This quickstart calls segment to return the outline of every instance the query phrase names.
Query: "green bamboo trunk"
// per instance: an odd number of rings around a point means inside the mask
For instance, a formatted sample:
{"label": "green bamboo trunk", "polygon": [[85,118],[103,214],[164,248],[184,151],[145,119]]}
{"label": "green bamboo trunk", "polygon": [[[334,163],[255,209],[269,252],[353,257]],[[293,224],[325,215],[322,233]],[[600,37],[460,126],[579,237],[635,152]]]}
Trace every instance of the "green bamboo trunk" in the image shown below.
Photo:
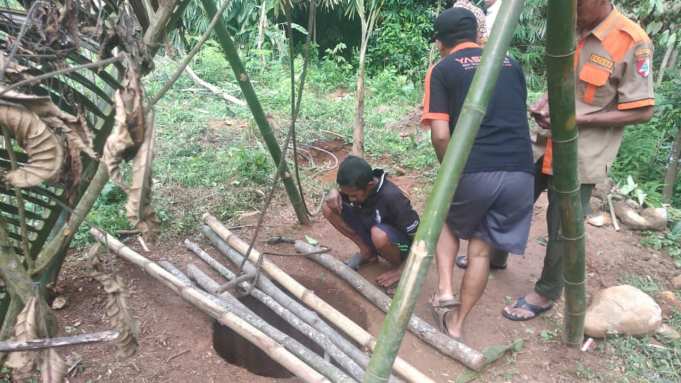
{"label": "green bamboo trunk", "polygon": [[564,342],[571,346],[578,346],[582,342],[586,303],[585,292],[585,236],[577,164],[577,145],[578,133],[575,121],[575,77],[574,68],[576,13],[576,0],[549,0],[547,24],[546,56],[549,102],[553,147],[553,174],[551,187],[558,193],[561,218],[561,241],[565,248],[562,262],[565,284],[565,323]]}
{"label": "green bamboo trunk", "polygon": [[[215,32],[225,56],[233,70],[240,87],[268,149],[277,167],[281,162],[286,160],[282,158],[280,147],[277,142],[272,129],[267,119],[253,87],[242,63],[232,38],[223,21],[215,26]],[[302,198],[285,163],[281,168],[280,175],[282,179],[287,193],[295,211],[300,224],[309,224],[309,219]],[[214,0],[201,0],[202,3],[208,15],[214,15],[217,11]]]}
{"label": "green bamboo trunk", "polygon": [[426,276],[434,254],[437,241],[452,199],[475,139],[497,80],[505,55],[510,43],[524,0],[507,0],[503,3],[490,38],[484,50],[480,65],[474,77],[452,137],[439,170],[431,193],[427,202],[423,217],[406,263],[403,274],[379,335],[377,345],[368,367],[364,382],[386,382],[390,373],[415,305],[422,283]]}

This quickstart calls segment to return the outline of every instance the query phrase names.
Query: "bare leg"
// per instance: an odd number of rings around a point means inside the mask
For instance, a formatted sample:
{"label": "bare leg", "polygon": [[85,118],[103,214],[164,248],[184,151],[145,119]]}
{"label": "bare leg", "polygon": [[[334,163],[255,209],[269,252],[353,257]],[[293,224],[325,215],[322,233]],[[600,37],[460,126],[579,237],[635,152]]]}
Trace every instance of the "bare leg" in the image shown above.
{"label": "bare leg", "polygon": [[487,284],[489,272],[489,260],[492,248],[488,243],[476,238],[469,240],[468,252],[469,258],[469,265],[465,272],[461,285],[460,296],[461,304],[457,310],[447,317],[447,327],[451,336],[456,337],[461,337],[464,320],[482,295]]}
{"label": "bare leg", "polygon": [[346,224],[341,215],[332,209],[325,203],[323,206],[322,211],[325,218],[331,223],[333,227],[346,237],[353,241],[359,248],[361,256],[364,258],[365,262],[371,261],[376,256],[371,249],[354,230]]}
{"label": "bare leg", "polygon": [[447,224],[445,224],[442,229],[439,238],[436,248],[436,256],[438,275],[438,284],[437,299],[453,299],[452,277],[454,262],[456,256],[459,250],[459,239],[452,233]]}
{"label": "bare leg", "polygon": [[373,226],[371,230],[372,241],[380,256],[388,261],[393,267],[392,269],[378,276],[376,282],[383,287],[389,287],[399,281],[401,274],[401,268],[402,260],[399,248],[391,242],[387,234],[377,226]]}

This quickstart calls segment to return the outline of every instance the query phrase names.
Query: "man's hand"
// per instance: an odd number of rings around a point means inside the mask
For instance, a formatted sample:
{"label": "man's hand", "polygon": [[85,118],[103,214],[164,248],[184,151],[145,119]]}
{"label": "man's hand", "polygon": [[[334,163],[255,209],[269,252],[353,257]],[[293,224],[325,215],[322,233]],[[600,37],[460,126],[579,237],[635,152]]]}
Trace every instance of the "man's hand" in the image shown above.
{"label": "man's hand", "polygon": [[336,214],[341,214],[342,208],[342,199],[340,194],[337,189],[333,189],[329,191],[325,200],[325,204]]}
{"label": "man's hand", "polygon": [[548,98],[548,94],[543,94],[529,109],[530,113],[533,118],[540,127],[544,129],[550,129],[550,120]]}

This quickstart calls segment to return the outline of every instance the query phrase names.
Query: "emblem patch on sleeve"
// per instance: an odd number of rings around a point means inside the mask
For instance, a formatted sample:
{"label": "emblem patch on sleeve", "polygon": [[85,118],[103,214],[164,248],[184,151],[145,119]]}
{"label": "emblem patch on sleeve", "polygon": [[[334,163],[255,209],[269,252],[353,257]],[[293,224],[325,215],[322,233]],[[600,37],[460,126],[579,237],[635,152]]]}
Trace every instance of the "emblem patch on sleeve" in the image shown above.
{"label": "emblem patch on sleeve", "polygon": [[649,76],[650,72],[650,58],[646,56],[640,56],[642,57],[637,57],[636,62],[636,68],[637,72],[641,77],[646,78]]}

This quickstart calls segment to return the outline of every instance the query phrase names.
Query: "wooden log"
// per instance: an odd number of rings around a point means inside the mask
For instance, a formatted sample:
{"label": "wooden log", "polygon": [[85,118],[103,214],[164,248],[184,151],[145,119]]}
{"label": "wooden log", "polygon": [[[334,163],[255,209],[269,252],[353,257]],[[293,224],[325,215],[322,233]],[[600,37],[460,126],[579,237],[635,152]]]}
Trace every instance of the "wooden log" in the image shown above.
{"label": "wooden log", "polygon": [[[319,344],[338,364],[356,379],[361,380],[369,360],[368,356],[341,335],[337,331],[321,320],[315,312],[308,309],[280,289],[265,276],[261,274],[256,288],[251,289],[251,295],[287,321],[287,322]],[[228,280],[233,280],[236,276],[232,271],[226,268],[197,245],[189,240],[184,241],[185,246],[207,264]],[[229,258],[237,261],[243,258],[237,252],[224,245],[221,251],[233,253],[234,258]],[[246,264],[246,271],[253,271],[256,269],[250,264]],[[243,282],[240,287],[246,290],[250,287],[247,282]],[[219,241],[219,238],[210,230],[209,234]],[[391,377],[391,382],[398,382],[397,378]]]}
{"label": "wooden log", "polygon": [[[310,245],[302,241],[296,240],[295,247],[297,251],[331,271],[349,284],[377,307],[386,313],[389,308],[391,299],[385,293],[369,282],[361,275],[328,253],[306,255],[309,253],[318,252],[319,247]],[[422,319],[412,314],[408,327],[413,334],[445,355],[459,361],[473,370],[480,370],[485,363],[485,359],[483,354],[444,334]]]}
{"label": "wooden log", "polygon": [[[315,295],[313,291],[307,289],[277,266],[265,258],[262,261],[262,270],[301,301],[319,313],[357,342],[363,347],[373,351],[376,344],[375,338],[365,330],[327,303]],[[213,231],[221,240],[241,254],[245,254],[249,245],[231,232],[214,217],[206,212],[202,218],[207,225],[202,232]],[[393,365],[394,371],[408,381],[422,383],[434,381],[404,360],[397,357]],[[249,256],[250,262],[257,262],[261,255],[257,250],[252,249]]]}
{"label": "wooden log", "polygon": [[248,323],[216,301],[215,297],[190,284],[184,282],[170,273],[154,262],[146,258],[123,244],[115,238],[93,227],[89,233],[98,241],[106,246],[118,256],[136,265],[179,295],[184,299],[234,331],[258,347],[274,360],[298,377],[307,382],[329,382],[329,380],[306,364],[282,346]]}
{"label": "wooden log", "polygon": [[[274,327],[270,325],[228,292],[222,292],[217,298],[227,307],[233,308],[237,310],[235,313],[261,331],[283,346],[297,356],[302,360],[334,382],[356,382],[351,378],[335,366],[291,337]],[[213,295],[221,286],[212,279],[195,265],[187,264],[187,273],[191,279],[197,282],[197,284]]]}
{"label": "wooden log", "polygon": [[39,350],[50,348],[55,348],[68,346],[112,341],[119,337],[119,331],[110,330],[99,332],[66,337],[60,337],[40,339],[34,339],[23,341],[0,341],[0,352],[13,352]]}

